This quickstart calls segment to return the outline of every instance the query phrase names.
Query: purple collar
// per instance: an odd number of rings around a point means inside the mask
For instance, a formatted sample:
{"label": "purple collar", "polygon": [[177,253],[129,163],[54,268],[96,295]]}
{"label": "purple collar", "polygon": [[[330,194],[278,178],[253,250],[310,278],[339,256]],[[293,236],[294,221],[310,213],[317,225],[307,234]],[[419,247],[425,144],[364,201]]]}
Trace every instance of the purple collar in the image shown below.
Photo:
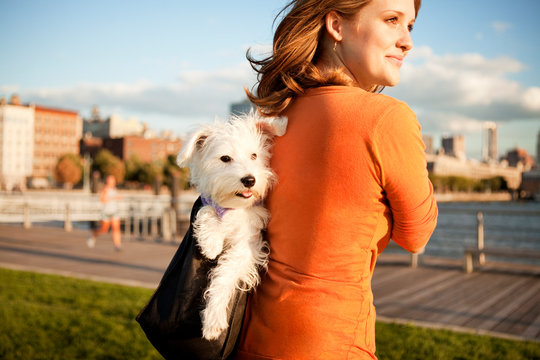
{"label": "purple collar", "polygon": [[223,208],[213,201],[210,197],[210,196],[205,195],[201,195],[201,198],[203,206],[212,206],[216,212],[220,220],[221,220],[225,213],[233,209],[229,208]]}

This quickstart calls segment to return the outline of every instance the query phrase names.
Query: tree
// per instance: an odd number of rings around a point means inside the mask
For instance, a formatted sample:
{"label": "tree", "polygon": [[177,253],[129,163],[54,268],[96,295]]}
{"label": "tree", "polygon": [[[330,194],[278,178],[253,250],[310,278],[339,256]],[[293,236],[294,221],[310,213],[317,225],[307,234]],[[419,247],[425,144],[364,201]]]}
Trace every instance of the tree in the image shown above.
{"label": "tree", "polygon": [[149,185],[153,185],[156,178],[163,179],[163,162],[157,160],[150,163],[144,163],[139,176],[139,180],[145,184]]}
{"label": "tree", "polygon": [[181,168],[177,165],[176,161],[177,155],[169,155],[167,158],[164,169],[164,173],[165,183],[170,187],[173,174],[178,176],[180,188],[186,190],[190,188],[189,179],[189,168]]}
{"label": "tree", "polygon": [[501,176],[497,176],[485,180],[486,182],[486,187],[490,189],[493,192],[506,191],[508,190],[508,186],[507,182],[505,178]]}
{"label": "tree", "polygon": [[71,188],[81,180],[83,172],[83,168],[82,163],[80,156],[73,154],[63,154],[59,159],[55,168],[55,172],[54,173],[56,181],[63,184],[66,188]]}
{"label": "tree", "polygon": [[121,159],[113,155],[109,150],[105,149],[101,149],[97,154],[94,160],[93,164],[93,168],[101,173],[102,177],[104,178],[109,175],[113,175],[115,178],[117,183],[119,184],[123,183],[126,171],[125,166]]}
{"label": "tree", "polygon": [[140,181],[141,173],[144,166],[144,163],[138,155],[134,154],[127,159],[125,163],[125,167],[126,171],[125,180],[131,181],[138,182]]}

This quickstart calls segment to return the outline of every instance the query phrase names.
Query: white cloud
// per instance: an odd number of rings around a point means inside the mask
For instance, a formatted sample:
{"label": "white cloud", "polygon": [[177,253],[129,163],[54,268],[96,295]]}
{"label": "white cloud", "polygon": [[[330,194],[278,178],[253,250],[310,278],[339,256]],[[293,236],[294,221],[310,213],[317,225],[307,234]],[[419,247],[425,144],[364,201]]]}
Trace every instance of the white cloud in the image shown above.
{"label": "white cloud", "polygon": [[[230,103],[242,100],[245,96],[244,87],[251,88],[255,81],[253,72],[247,63],[235,67],[218,69],[213,71],[191,70],[186,70],[179,73],[173,82],[166,84],[158,84],[143,80],[132,83],[113,83],[99,84],[85,83],[63,88],[45,89],[20,89],[21,97],[24,102],[34,102],[39,104],[62,107],[79,110],[84,117],[88,113],[93,105],[99,105],[102,114],[106,116],[113,112],[123,116],[135,116],[142,121],[147,121],[152,125],[153,119],[175,119],[182,123],[193,123],[195,119],[212,121],[215,116],[223,117],[228,115]],[[173,127],[180,128],[169,124],[159,124],[159,128]],[[3,86],[0,91],[7,92],[14,88]]]}
{"label": "white cloud", "polygon": [[11,94],[17,93],[20,91],[20,87],[17,85],[0,85],[0,97],[5,97],[7,101],[8,96],[11,96]]}
{"label": "white cloud", "polygon": [[[417,47],[410,55],[403,66],[401,83],[396,88],[386,88],[384,92],[408,103],[417,114],[424,131],[434,134],[449,133],[480,134],[482,121],[495,121],[500,124],[518,120],[538,121],[540,117],[540,87],[527,87],[509,77],[526,69],[521,62],[509,57],[487,58],[479,54],[437,54],[429,47]],[[11,93],[18,92],[23,101],[78,110],[84,116],[88,115],[93,105],[98,105],[103,115],[117,114],[124,117],[134,116],[156,129],[169,128],[178,131],[188,130],[196,122],[212,121],[215,116],[223,117],[228,114],[230,104],[244,99],[244,86],[250,89],[255,82],[255,76],[246,60],[237,66],[204,71],[196,68],[179,72],[174,80],[169,83],[154,83],[143,79],[132,83],[82,84],[57,89],[23,89],[15,85],[0,85],[0,94],[9,97]],[[266,45],[253,50],[256,57],[269,50]]]}
{"label": "white cloud", "polygon": [[430,114],[432,122],[437,122],[440,130],[447,133],[465,134],[479,132],[482,128],[482,122],[477,119],[465,116],[461,114],[455,113],[439,113],[435,112]]}
{"label": "white cloud", "polygon": [[532,111],[540,111],[540,88],[538,87],[532,87],[528,89],[524,92],[523,98],[523,102],[524,106]]}
{"label": "white cloud", "polygon": [[492,28],[498,33],[503,33],[507,31],[508,29],[512,27],[512,24],[506,22],[498,21],[493,21],[491,24]]}
{"label": "white cloud", "polygon": [[[434,136],[446,134],[461,134],[467,137],[469,156],[478,156],[481,139],[481,126],[484,121],[495,121],[500,125],[521,122],[530,123],[533,129],[540,118],[540,87],[527,87],[510,78],[510,75],[519,73],[525,69],[524,65],[515,59],[509,57],[487,58],[479,54],[455,54],[441,55],[434,53],[430,47],[416,47],[403,66],[401,82],[396,88],[385,88],[384,92],[406,102],[416,112],[424,133]],[[500,133],[502,147],[504,135]]]}
{"label": "white cloud", "polygon": [[516,81],[510,79],[508,75],[518,73],[525,69],[524,65],[515,59],[507,57],[501,57],[489,59],[479,54],[462,54],[436,55],[429,47],[420,47],[403,67],[401,83],[394,89],[389,89],[388,93],[405,101],[414,107],[419,107],[428,112],[435,112],[446,111],[481,120],[490,120],[505,121],[515,119],[540,118],[540,112],[537,88],[526,88]]}

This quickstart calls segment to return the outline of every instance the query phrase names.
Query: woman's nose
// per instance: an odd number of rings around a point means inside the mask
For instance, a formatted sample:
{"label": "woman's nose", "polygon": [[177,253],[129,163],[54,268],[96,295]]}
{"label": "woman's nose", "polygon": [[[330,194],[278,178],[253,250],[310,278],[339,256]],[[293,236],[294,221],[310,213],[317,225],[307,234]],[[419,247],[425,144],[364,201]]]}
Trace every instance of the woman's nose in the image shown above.
{"label": "woman's nose", "polygon": [[396,45],[400,48],[405,52],[406,52],[412,49],[413,45],[413,43],[410,31],[409,31],[408,27],[406,27],[401,31],[401,35]]}

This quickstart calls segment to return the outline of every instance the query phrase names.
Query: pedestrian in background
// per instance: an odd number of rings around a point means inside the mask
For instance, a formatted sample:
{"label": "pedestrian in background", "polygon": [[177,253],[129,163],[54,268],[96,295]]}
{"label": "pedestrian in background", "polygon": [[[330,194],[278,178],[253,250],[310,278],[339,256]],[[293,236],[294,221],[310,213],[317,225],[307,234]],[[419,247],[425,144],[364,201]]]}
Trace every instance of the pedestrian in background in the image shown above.
{"label": "pedestrian in background", "polygon": [[121,242],[120,221],[118,214],[119,209],[118,202],[121,198],[116,189],[116,180],[113,175],[109,175],[106,179],[105,186],[100,194],[100,201],[102,205],[101,218],[101,227],[93,232],[87,241],[87,245],[91,248],[95,247],[96,239],[99,235],[107,233],[110,227],[112,227],[112,234],[114,247],[116,251],[120,251],[122,246]]}

